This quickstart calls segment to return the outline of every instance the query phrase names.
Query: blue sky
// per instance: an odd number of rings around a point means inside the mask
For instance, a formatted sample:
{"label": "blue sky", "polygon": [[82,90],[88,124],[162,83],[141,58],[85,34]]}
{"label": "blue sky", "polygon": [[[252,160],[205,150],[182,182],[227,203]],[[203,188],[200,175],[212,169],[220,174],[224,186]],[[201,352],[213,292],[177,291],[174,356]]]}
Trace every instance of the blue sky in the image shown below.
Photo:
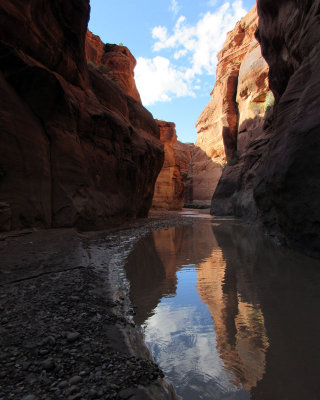
{"label": "blue sky", "polygon": [[107,0],[91,0],[91,13],[89,28],[93,33],[100,36],[104,43],[122,43],[128,47],[137,60],[137,65],[135,69],[135,80],[144,105],[156,118],[176,123],[177,137],[183,142],[195,142],[197,135],[195,127],[196,121],[210,99],[210,93],[215,83],[216,55],[222,47],[227,32],[233,29],[235,23],[253,7],[255,0],[199,0],[195,2],[191,0],[128,0],[115,1]]}

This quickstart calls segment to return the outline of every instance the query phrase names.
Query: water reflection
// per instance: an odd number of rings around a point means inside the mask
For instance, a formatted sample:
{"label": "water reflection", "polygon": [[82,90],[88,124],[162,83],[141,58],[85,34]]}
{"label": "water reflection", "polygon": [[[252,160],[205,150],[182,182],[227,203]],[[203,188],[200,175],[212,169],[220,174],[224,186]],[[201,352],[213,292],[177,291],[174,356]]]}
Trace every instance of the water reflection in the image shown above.
{"label": "water reflection", "polygon": [[320,398],[318,379],[319,375],[318,359],[320,355],[319,342],[320,327],[318,319],[319,307],[320,267],[319,262],[276,247],[252,228],[231,222],[213,223],[206,221],[195,221],[193,225],[154,232],[138,244],[128,259],[127,274],[131,283],[131,298],[137,309],[136,322],[144,325],[146,339],[156,359],[183,399],[291,399],[300,399],[303,395],[312,400]]}

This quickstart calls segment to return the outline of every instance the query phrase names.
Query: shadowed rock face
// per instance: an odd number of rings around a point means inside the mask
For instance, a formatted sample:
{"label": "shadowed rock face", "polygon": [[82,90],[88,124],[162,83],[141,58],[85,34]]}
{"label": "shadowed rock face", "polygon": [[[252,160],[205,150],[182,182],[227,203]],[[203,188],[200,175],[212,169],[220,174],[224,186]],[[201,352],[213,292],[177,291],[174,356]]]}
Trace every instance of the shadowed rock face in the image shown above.
{"label": "shadowed rock face", "polygon": [[177,137],[174,123],[170,122],[156,120],[160,130],[160,139],[164,146],[165,157],[163,166],[157,179],[154,192],[153,203],[152,202],[154,208],[170,210],[178,210],[182,208],[184,204],[185,192],[185,185],[182,180],[182,176],[180,170],[180,164],[177,150],[174,146],[177,142]]}
{"label": "shadowed rock face", "polygon": [[276,97],[274,117],[267,151],[264,155],[254,188],[254,195],[263,223],[270,232],[274,232],[287,244],[306,250],[311,253],[320,255],[320,211],[319,207],[320,193],[320,116],[319,112],[320,102],[320,20],[320,1],[280,1],[270,9],[268,1],[259,0],[258,7],[260,20],[257,38],[261,43],[263,54],[270,67],[270,86]]}
{"label": "shadowed rock face", "polygon": [[[282,243],[299,249],[307,253],[320,256],[320,230],[319,226],[320,216],[319,202],[320,196],[320,161],[319,157],[320,143],[320,121],[319,108],[320,72],[319,68],[320,58],[320,25],[319,21],[320,1],[280,1],[276,4],[267,0],[261,0],[257,2],[259,17],[259,28],[256,36],[261,44],[263,54],[269,65],[270,71],[269,75],[270,87],[274,94],[275,100],[273,115],[267,114],[263,133],[248,145],[237,166],[227,168],[220,182],[212,201],[212,213],[222,213],[228,211],[251,220],[259,220],[269,233],[276,236]],[[224,209],[223,202],[231,198],[228,202],[228,210]]]}
{"label": "shadowed rock face", "polygon": [[5,0],[0,3],[0,54],[1,60],[0,83],[1,90],[0,111],[0,231],[34,226],[47,227],[75,226],[85,229],[94,229],[135,217],[146,216],[151,205],[155,181],[163,162],[163,150],[159,138],[159,129],[152,116],[142,105],[106,75],[93,66],[87,66],[85,55],[85,42],[89,12],[89,0],[61,2],[56,0],[9,1]]}

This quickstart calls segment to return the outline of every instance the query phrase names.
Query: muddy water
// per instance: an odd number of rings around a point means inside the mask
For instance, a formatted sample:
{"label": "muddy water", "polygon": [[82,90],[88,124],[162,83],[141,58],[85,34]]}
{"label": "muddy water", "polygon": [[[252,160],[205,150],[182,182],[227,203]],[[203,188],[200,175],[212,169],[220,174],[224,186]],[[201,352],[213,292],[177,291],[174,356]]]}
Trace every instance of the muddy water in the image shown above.
{"label": "muddy water", "polygon": [[219,221],[195,219],[192,225],[173,228],[154,232],[139,242],[129,256],[126,271],[131,284],[131,300],[137,306],[135,320],[144,327],[146,341],[167,379],[174,383],[177,393],[185,400],[206,399],[313,400],[320,399],[320,262],[276,246],[253,228],[233,221]]}

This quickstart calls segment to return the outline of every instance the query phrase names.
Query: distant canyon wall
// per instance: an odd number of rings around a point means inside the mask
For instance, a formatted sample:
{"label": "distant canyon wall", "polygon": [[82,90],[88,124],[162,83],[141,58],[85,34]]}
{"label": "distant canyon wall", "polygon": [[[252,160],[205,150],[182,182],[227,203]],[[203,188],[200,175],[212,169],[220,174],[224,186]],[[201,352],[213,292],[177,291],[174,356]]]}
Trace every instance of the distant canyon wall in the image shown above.
{"label": "distant canyon wall", "polygon": [[[126,47],[103,44],[99,38],[86,32],[89,15],[89,0],[61,2],[56,0],[35,0],[26,2],[3,0],[0,5],[0,54],[1,58],[0,83],[1,90],[0,105],[0,231],[33,227],[61,227],[76,226],[82,229],[96,229],[131,218],[146,216],[151,205],[155,181],[162,166],[164,156],[158,127],[152,116],[142,105],[134,84],[133,71],[135,60]],[[44,19],[43,9],[47,11]]]}
{"label": "distant canyon wall", "polygon": [[236,25],[232,31],[228,33],[224,46],[218,55],[218,62],[215,85],[211,95],[211,99],[196,123],[196,127],[198,135],[192,163],[193,172],[194,202],[205,201],[210,204],[211,200],[221,176],[223,169],[227,163],[234,163],[250,141],[261,133],[268,95],[268,67],[261,54],[260,47],[254,36],[258,23],[256,6],[240,21]]}
{"label": "distant canyon wall", "polygon": [[[320,256],[320,210],[319,206],[320,194],[320,133],[319,95],[320,83],[320,24],[319,20],[320,8],[320,0],[306,1],[281,0],[272,4],[267,0],[258,0],[259,27],[256,36],[261,45],[263,55],[269,66],[269,84],[276,100],[273,107],[271,95],[266,96],[265,106],[266,114],[261,121],[261,112],[251,121],[247,118],[241,125],[237,138],[238,159],[231,165],[226,166],[213,197],[211,213],[219,215],[224,214],[234,215],[261,223],[265,230],[282,243],[313,255]],[[236,148],[231,140],[233,152],[229,151],[228,143],[224,143],[230,160]],[[247,91],[242,89],[236,93],[238,98],[247,96]],[[241,80],[241,71],[238,80],[240,85],[247,80]],[[244,70],[251,71],[244,63]],[[246,111],[251,108],[244,103]],[[249,78],[246,85],[253,81]],[[245,131],[249,133],[242,136]]]}
{"label": "distant canyon wall", "polygon": [[156,120],[160,130],[160,139],[164,146],[165,157],[163,166],[157,179],[155,186],[153,201],[152,206],[157,209],[174,210],[179,210],[184,206],[186,191],[186,180],[191,158],[191,148],[187,145],[177,141],[177,137],[174,123],[164,121]]}

